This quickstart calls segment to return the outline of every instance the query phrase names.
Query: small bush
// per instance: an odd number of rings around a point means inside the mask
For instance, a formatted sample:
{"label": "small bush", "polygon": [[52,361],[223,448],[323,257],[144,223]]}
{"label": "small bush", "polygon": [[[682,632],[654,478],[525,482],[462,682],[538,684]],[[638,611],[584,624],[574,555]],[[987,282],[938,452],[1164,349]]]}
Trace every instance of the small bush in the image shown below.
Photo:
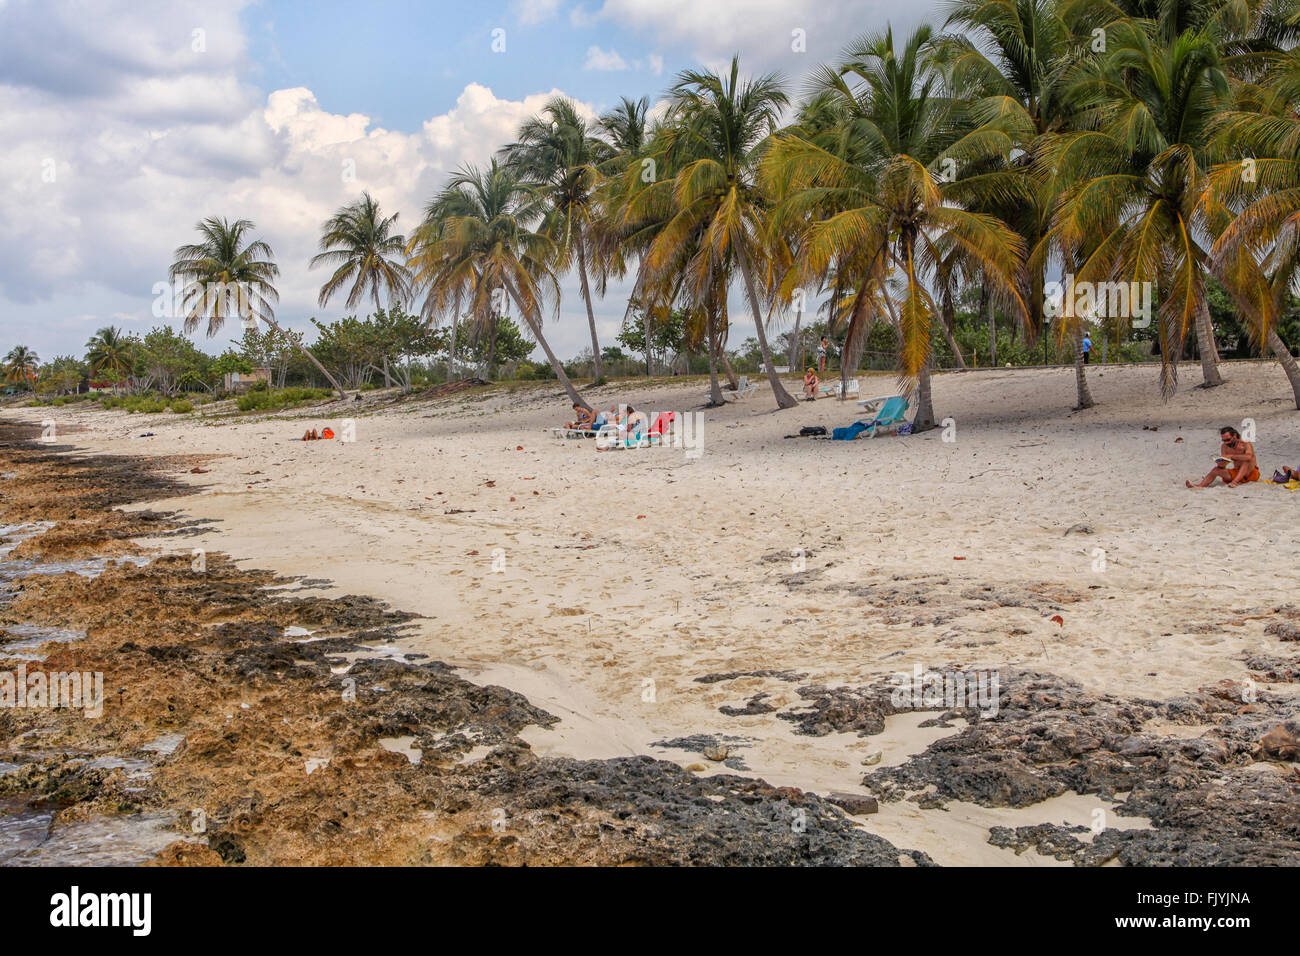
{"label": "small bush", "polygon": [[328,389],[307,388],[294,386],[274,391],[254,389],[239,398],[237,402],[238,409],[245,412],[286,408],[305,403],[320,400],[332,394]]}
{"label": "small bush", "polygon": [[194,410],[194,406],[190,401],[182,399],[173,399],[169,404],[169,408],[173,413],[182,414],[190,413]]}

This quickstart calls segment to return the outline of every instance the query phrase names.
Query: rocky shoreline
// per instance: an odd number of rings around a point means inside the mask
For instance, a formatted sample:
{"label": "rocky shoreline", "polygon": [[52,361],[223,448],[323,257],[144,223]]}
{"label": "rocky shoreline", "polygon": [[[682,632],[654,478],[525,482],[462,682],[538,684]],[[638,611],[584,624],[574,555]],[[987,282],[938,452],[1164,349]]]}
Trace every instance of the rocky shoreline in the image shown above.
{"label": "rocky shoreline", "polygon": [[[0,864],[68,862],[69,835],[121,821],[146,823],[149,833],[99,862],[199,865],[467,864],[928,865],[924,847],[902,849],[862,829],[848,813],[872,813],[872,797],[823,796],[734,774],[702,775],[653,757],[579,760],[535,755],[519,733],[557,720],[514,691],[467,682],[444,663],[393,650],[412,617],[365,596],[321,597],[320,582],[239,568],[219,552],[190,557],[182,539],[200,529],[179,514],[114,508],[187,493],[175,475],[204,467],[202,457],[79,457],[33,441],[38,428],[0,424],[0,518],[14,547],[0,564],[0,668],[104,674],[103,715],[95,720],[65,708],[0,708]],[[1243,661],[1257,688],[1228,680],[1166,701],[1093,696],[1071,680],[1032,670],[1002,671],[996,716],[938,705],[924,724],[953,730],[901,764],[867,771],[861,784],[883,804],[907,799],[936,814],[951,800],[991,807],[1027,807],[1070,791],[1096,795],[1108,813],[1148,818],[1151,829],[1057,826],[991,827],[988,842],[1019,854],[1027,850],[1079,865],[1300,864],[1300,733],[1295,698],[1267,689],[1300,681],[1299,607],[1271,609],[1277,653]],[[819,686],[795,671],[709,673],[695,679],[709,685],[757,675],[792,687],[801,702],[780,710],[762,693],[719,710],[725,718],[770,714],[803,735],[878,734],[899,710],[888,682],[857,688]],[[699,735],[662,742],[744,772],[744,736]],[[158,556],[131,543],[144,536],[176,537],[186,553]]]}
{"label": "rocky shoreline", "polygon": [[[321,598],[312,583],[239,568],[219,553],[203,554],[201,571],[189,556],[151,557],[131,544],[132,537],[187,534],[179,515],[113,508],[186,492],[167,475],[202,467],[199,459],[58,456],[60,448],[32,443],[36,429],[0,425],[0,520],[9,526],[44,520],[54,527],[23,540],[10,556],[28,567],[111,555],[140,556],[92,575],[27,573],[10,579],[0,624],[84,631],[81,639],[45,644],[39,666],[50,672],[103,672],[103,716],[93,720],[70,709],[0,708],[0,793],[0,864],[76,862],[44,853],[66,830],[102,820],[145,820],[167,833],[166,845],[145,856],[157,837],[100,862],[196,865],[480,864],[926,864],[928,859],[863,831],[833,805],[813,794],[732,775],[698,777],[673,763],[648,757],[593,761],[537,757],[517,735],[525,726],[552,724],[555,719],[505,687],[472,685],[441,663],[385,651],[410,617],[364,597]],[[3,821],[23,816],[32,825],[6,830]]]}

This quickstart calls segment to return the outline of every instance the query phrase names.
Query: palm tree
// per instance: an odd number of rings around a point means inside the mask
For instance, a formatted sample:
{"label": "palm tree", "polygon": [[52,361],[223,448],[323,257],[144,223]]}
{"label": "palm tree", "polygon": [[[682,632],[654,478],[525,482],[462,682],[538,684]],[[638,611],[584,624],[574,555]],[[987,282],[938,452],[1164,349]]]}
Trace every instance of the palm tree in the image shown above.
{"label": "palm tree", "polygon": [[[255,226],[251,221],[242,219],[231,222],[224,218],[213,216],[200,221],[196,227],[202,237],[200,242],[177,247],[169,273],[170,279],[186,281],[184,330],[191,333],[205,320],[207,337],[217,334],[229,318],[236,317],[253,324],[260,320],[279,332],[271,303],[279,298],[273,282],[279,274],[271,248],[262,240],[247,240]],[[315,356],[299,340],[298,347],[344,399],[347,394]]]}
{"label": "palm tree", "polygon": [[6,379],[12,383],[32,388],[32,383],[36,376],[40,363],[39,357],[31,348],[21,345],[12,348],[4,359],[4,371]]}
{"label": "palm tree", "polygon": [[[992,168],[1012,168],[1025,174],[1023,190],[1016,195],[999,197],[976,210],[1001,218],[1019,234],[1031,254],[1026,264],[1021,290],[1028,312],[1027,327],[1032,335],[1046,334],[1043,292],[1047,262],[1054,250],[1046,241],[1052,212],[1061,192],[1060,180],[1045,155],[1057,136],[1073,130],[1076,112],[1069,95],[1072,69],[1086,57],[1089,45],[1067,25],[1060,0],[954,0],[945,27],[958,27],[962,32],[943,35],[936,43],[936,65],[943,69],[952,94],[971,99],[986,116],[996,110],[1005,129],[1014,133],[1016,154],[991,161]],[[1082,352],[1083,318],[1071,312],[1055,317],[1059,338],[1072,337],[1075,346],[1076,410],[1093,406]],[[991,364],[996,364],[996,313],[990,296],[980,295],[980,306],[988,321]]]}
{"label": "palm tree", "polygon": [[[648,252],[654,240],[672,218],[674,163],[680,158],[667,153],[669,125],[647,126],[648,98],[633,101],[627,98],[601,118],[601,127],[614,145],[614,153],[603,165],[598,201],[603,214],[594,222],[593,239],[598,249],[597,287],[604,296],[611,278],[626,276],[632,261],[636,261],[634,281],[622,322],[628,322],[634,305],[641,308],[646,342],[651,341],[654,315],[669,315],[680,295],[683,264],[689,259],[689,249],[682,247],[672,268],[664,265],[653,275],[648,267]],[[689,330],[688,347],[705,341],[704,328],[715,327],[702,308],[686,303]],[[715,377],[711,383],[714,404],[724,403]]]}
{"label": "palm tree", "polygon": [[[778,77],[771,74],[741,81],[735,56],[725,78],[711,71],[682,71],[671,91],[670,116],[673,124],[666,129],[666,152],[680,157],[680,167],[672,180],[672,214],[650,244],[646,259],[651,273],[680,274],[684,293],[695,303],[705,304],[725,296],[734,268],[739,268],[768,378],[779,408],[790,408],[797,404],[777,377],[765,331],[757,278],[766,274],[770,251],[766,241],[767,204],[757,184],[759,160],[788,100]],[[689,258],[678,271],[681,250],[692,250]]]}
{"label": "palm tree", "polygon": [[346,302],[347,309],[355,309],[368,289],[376,311],[381,308],[380,290],[385,293],[389,306],[405,303],[409,292],[409,274],[402,258],[406,242],[405,236],[393,234],[399,213],[385,217],[381,214],[379,204],[365,191],[361,199],[340,208],[323,226],[319,247],[322,251],[311,259],[310,268],[325,265],[335,266],[335,271],[320,289],[319,304],[324,308],[332,296],[351,279],[352,283]]}
{"label": "palm tree", "polygon": [[900,334],[900,374],[916,391],[916,430],[935,426],[930,387],[933,331],[940,316],[936,296],[942,281],[941,269],[961,267],[985,275],[986,286],[1019,321],[1026,319],[1022,277],[1023,240],[998,218],[968,208],[1015,195],[1020,179],[1004,168],[950,179],[940,173],[947,158],[977,170],[993,156],[1007,154],[1014,140],[994,124],[971,126],[960,103],[938,92],[939,76],[927,59],[931,30],[923,25],[896,51],[892,31],[854,41],[838,69],[824,68],[814,76],[819,94],[834,100],[844,118],[836,132],[815,142],[790,132],[779,136],[764,165],[764,182],[780,204],[774,220],[808,218],[809,226],[799,243],[797,266],[803,279],[824,279],[834,273],[834,287],[845,291],[848,316],[844,354],[857,355],[869,325],[887,316]]}
{"label": "palm tree", "polygon": [[1190,327],[1195,329],[1205,388],[1222,384],[1204,280],[1210,264],[1203,238],[1207,226],[1198,205],[1207,184],[1211,119],[1228,105],[1229,84],[1217,49],[1218,37],[1211,31],[1187,29],[1165,42],[1152,37],[1162,32],[1146,21],[1122,20],[1109,26],[1106,53],[1080,69],[1074,89],[1086,111],[1082,132],[1066,135],[1056,147],[1054,164],[1071,187],[1064,193],[1052,231],[1053,239],[1072,249],[1091,248],[1079,265],[1076,281],[1097,283],[1109,281],[1148,282],[1160,290],[1159,333],[1162,355],[1162,390],[1167,396],[1175,386],[1177,357]]}
{"label": "palm tree", "polygon": [[574,387],[542,332],[542,309],[548,297],[558,301],[558,284],[551,264],[555,259],[551,238],[530,228],[545,212],[536,190],[494,159],[486,169],[464,167],[426,207],[426,217],[407,242],[407,255],[416,286],[426,291],[422,312],[427,320],[449,311],[455,323],[464,311],[483,329],[504,311],[506,299],[515,301],[534,340],[541,346],[559,381],[575,404],[591,408]]}
{"label": "palm tree", "polygon": [[[320,290],[319,303],[322,307],[351,278],[352,284],[346,303],[347,308],[355,310],[368,286],[376,314],[381,310],[380,290],[386,291],[389,307],[404,304],[409,294],[409,274],[402,259],[406,242],[405,236],[392,234],[398,215],[382,216],[378,203],[365,191],[360,200],[342,207],[323,226],[319,247],[323,251],[311,259],[310,268],[324,264],[336,266],[335,271]],[[389,387],[395,384],[388,371],[388,356],[384,354],[381,371]]]}
{"label": "palm tree", "polygon": [[115,383],[132,368],[136,341],[131,336],[124,336],[120,330],[112,326],[99,329],[86,343],[86,359],[91,375],[109,374]]}
{"label": "palm tree", "polygon": [[1208,217],[1223,224],[1210,254],[1214,271],[1246,314],[1253,338],[1270,349],[1282,365],[1300,410],[1300,365],[1277,333],[1276,325],[1283,303],[1300,278],[1300,112],[1300,49],[1276,56],[1265,85],[1215,122],[1219,152],[1229,157],[1213,168],[1202,202]]}
{"label": "palm tree", "polygon": [[624,96],[620,100],[619,104],[601,116],[599,122],[601,130],[605,133],[613,147],[615,160],[619,157],[631,158],[639,155],[647,145],[648,139],[647,115],[649,107],[649,98],[644,96],[636,100]]}
{"label": "palm tree", "polygon": [[553,241],[556,272],[562,272],[576,263],[592,341],[594,379],[599,382],[604,376],[589,279],[589,265],[594,249],[593,236],[594,222],[600,215],[596,199],[601,176],[600,166],[614,156],[614,149],[592,134],[573,101],[565,97],[555,97],[546,104],[541,115],[525,122],[518,131],[517,141],[502,148],[500,152],[506,167],[516,172],[523,181],[537,186],[548,206],[542,229]]}

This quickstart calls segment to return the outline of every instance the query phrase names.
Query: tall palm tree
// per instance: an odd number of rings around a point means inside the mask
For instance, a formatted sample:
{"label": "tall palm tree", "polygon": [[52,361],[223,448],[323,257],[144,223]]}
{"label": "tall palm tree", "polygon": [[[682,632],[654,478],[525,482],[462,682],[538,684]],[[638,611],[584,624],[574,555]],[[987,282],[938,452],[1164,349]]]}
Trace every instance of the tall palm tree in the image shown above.
{"label": "tall palm tree", "polygon": [[1235,108],[1215,120],[1216,140],[1225,159],[1213,168],[1202,203],[1210,217],[1223,225],[1210,252],[1214,271],[1246,314],[1251,335],[1277,357],[1289,379],[1296,405],[1300,410],[1300,365],[1275,330],[1284,301],[1300,280],[1300,111],[1300,48],[1276,56],[1263,87],[1250,92]]}
{"label": "tall palm tree", "polygon": [[573,101],[565,97],[554,97],[546,104],[540,116],[527,120],[518,130],[517,141],[502,148],[500,152],[506,167],[517,173],[523,181],[537,186],[548,207],[541,229],[551,238],[556,259],[555,268],[559,273],[576,264],[591,335],[594,379],[598,381],[603,378],[602,360],[595,319],[589,277],[590,260],[595,248],[592,234],[599,211],[596,199],[601,176],[600,167],[615,154],[610,145],[592,134]]}
{"label": "tall palm tree", "polygon": [[1123,20],[1108,27],[1106,53],[1080,68],[1074,89],[1086,111],[1082,132],[1067,135],[1058,146],[1054,163],[1071,187],[1064,193],[1052,231],[1054,239],[1075,248],[1091,244],[1092,250],[1081,262],[1075,279],[1082,282],[1152,282],[1160,291],[1159,332],[1162,355],[1162,392],[1171,394],[1176,378],[1176,360],[1188,330],[1195,329],[1205,388],[1222,384],[1205,283],[1210,263],[1199,202],[1207,183],[1211,119],[1229,105],[1229,83],[1217,50],[1218,36],[1209,30],[1186,29],[1167,42],[1152,37],[1159,32],[1148,21]]}
{"label": "tall palm tree", "polygon": [[614,158],[625,157],[629,158],[638,156],[647,145],[648,135],[647,115],[649,107],[649,98],[644,96],[634,100],[624,95],[618,104],[600,117],[599,126],[606,135],[614,150]]}
{"label": "tall palm tree", "polygon": [[[599,249],[597,285],[603,296],[611,278],[623,278],[635,262],[634,278],[623,320],[628,323],[634,305],[641,308],[646,340],[651,342],[654,316],[668,314],[680,301],[689,318],[688,348],[707,341],[711,348],[718,338],[705,336],[704,329],[714,330],[716,323],[697,302],[684,302],[681,278],[692,247],[680,246],[673,264],[662,263],[653,274],[649,268],[649,249],[673,216],[673,181],[682,157],[668,153],[671,123],[646,124],[647,98],[634,101],[626,99],[600,119],[602,127],[616,148],[604,165],[599,200],[602,215],[595,223],[594,240]],[[715,379],[716,353],[710,350],[712,403],[723,404],[722,392]]]}
{"label": "tall palm tree", "polygon": [[[1061,0],[952,0],[945,28],[958,27],[960,32],[944,34],[936,43],[936,65],[942,68],[952,94],[978,101],[985,113],[997,110],[1004,128],[1014,132],[1014,153],[991,161],[991,168],[1011,168],[1024,173],[1024,190],[1010,197],[1000,197],[976,210],[998,216],[1016,230],[1030,251],[1021,288],[1028,312],[1027,328],[1032,335],[1046,334],[1043,291],[1048,260],[1061,252],[1045,243],[1053,211],[1062,188],[1052,164],[1043,158],[1056,137],[1073,130],[1077,111],[1069,96],[1072,70],[1091,54],[1087,34],[1081,36],[1070,29]],[[1083,318],[1070,311],[1054,318],[1059,339],[1074,339],[1077,410],[1093,406],[1083,358]],[[996,311],[989,296],[981,295],[980,306],[988,321],[991,363],[996,364]]]}
{"label": "tall palm tree", "polygon": [[[281,327],[275,322],[272,303],[279,298],[273,282],[279,274],[270,245],[259,239],[249,239],[255,224],[245,219],[233,221],[212,215],[196,225],[201,242],[177,247],[169,272],[170,279],[186,281],[184,329],[191,333],[205,320],[207,337],[213,337],[232,316],[254,324],[260,320],[279,332]],[[346,398],[346,392],[300,339],[297,346],[322,374],[341,397]]]}
{"label": "tall palm tree", "polygon": [[389,305],[404,303],[409,295],[409,274],[404,262],[405,237],[394,232],[399,213],[384,217],[377,202],[365,191],[360,199],[342,207],[323,225],[319,247],[321,252],[312,258],[310,268],[322,265],[335,266],[335,271],[321,288],[318,302],[323,307],[350,279],[352,283],[346,302],[347,309],[355,309],[368,290],[376,311],[382,307],[380,293],[384,292]]}
{"label": "tall palm tree", "polygon": [[778,77],[772,74],[741,80],[735,56],[725,77],[711,71],[682,71],[671,91],[670,114],[674,123],[667,131],[667,151],[683,158],[672,182],[672,215],[648,248],[647,265],[652,273],[672,270],[683,247],[694,250],[681,273],[683,288],[692,301],[704,304],[729,288],[733,269],[739,269],[767,374],[778,407],[787,408],[797,404],[777,377],[765,329],[758,279],[766,274],[770,251],[766,238],[767,203],[758,185],[759,161],[788,100]]}
{"label": "tall palm tree", "polygon": [[115,383],[132,368],[135,340],[131,337],[123,335],[120,329],[109,325],[97,331],[86,343],[86,359],[91,375],[110,375]]}
{"label": "tall palm tree", "polygon": [[35,351],[23,345],[19,345],[12,348],[4,359],[4,372],[6,379],[12,383],[30,387],[36,376],[40,363],[39,357]]}
{"label": "tall palm tree", "polygon": [[493,159],[487,168],[464,167],[426,207],[426,217],[407,242],[407,256],[416,287],[426,292],[422,311],[427,320],[449,311],[455,321],[465,312],[483,329],[496,318],[507,299],[515,301],[532,337],[540,346],[573,403],[591,408],[572,383],[542,332],[542,312],[547,299],[558,301],[558,283],[552,267],[555,252],[550,237],[529,228],[546,213],[542,201],[533,187]]}
{"label": "tall palm tree", "polygon": [[[323,251],[311,259],[310,268],[325,264],[337,267],[320,291],[319,303],[322,307],[351,278],[352,284],[346,303],[349,309],[355,309],[368,287],[376,313],[381,310],[380,291],[385,290],[390,309],[405,302],[409,294],[409,273],[404,264],[405,237],[392,233],[399,213],[384,218],[378,204],[367,191],[360,200],[342,207],[323,226],[319,247]],[[389,372],[386,352],[380,370],[389,388],[396,384]]]}
{"label": "tall palm tree", "polygon": [[860,343],[870,325],[886,316],[900,333],[900,375],[916,392],[915,429],[925,430],[935,425],[931,395],[932,335],[939,317],[940,270],[962,264],[971,273],[979,270],[993,294],[1021,322],[1026,318],[1021,276],[1024,241],[996,217],[969,208],[1016,194],[1020,179],[1004,168],[951,178],[940,174],[945,158],[975,169],[1010,150],[1014,139],[994,124],[971,126],[960,103],[940,94],[938,74],[928,59],[932,31],[922,25],[896,50],[892,31],[854,41],[839,68],[824,68],[814,76],[818,93],[836,101],[844,119],[834,135],[813,141],[792,133],[779,135],[764,164],[764,183],[780,203],[774,219],[808,218],[809,225],[797,248],[803,277],[813,279],[835,275],[835,286],[846,291],[848,314],[844,353],[860,355]]}

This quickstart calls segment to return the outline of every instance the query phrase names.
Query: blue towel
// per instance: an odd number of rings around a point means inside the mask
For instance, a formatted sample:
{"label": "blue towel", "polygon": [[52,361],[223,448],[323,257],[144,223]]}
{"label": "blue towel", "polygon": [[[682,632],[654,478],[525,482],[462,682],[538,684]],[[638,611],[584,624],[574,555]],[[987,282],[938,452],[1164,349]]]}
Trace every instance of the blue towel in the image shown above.
{"label": "blue towel", "polygon": [[856,421],[853,425],[845,427],[838,427],[833,430],[832,436],[832,440],[853,440],[857,438],[861,432],[866,430],[870,426],[860,421]]}

